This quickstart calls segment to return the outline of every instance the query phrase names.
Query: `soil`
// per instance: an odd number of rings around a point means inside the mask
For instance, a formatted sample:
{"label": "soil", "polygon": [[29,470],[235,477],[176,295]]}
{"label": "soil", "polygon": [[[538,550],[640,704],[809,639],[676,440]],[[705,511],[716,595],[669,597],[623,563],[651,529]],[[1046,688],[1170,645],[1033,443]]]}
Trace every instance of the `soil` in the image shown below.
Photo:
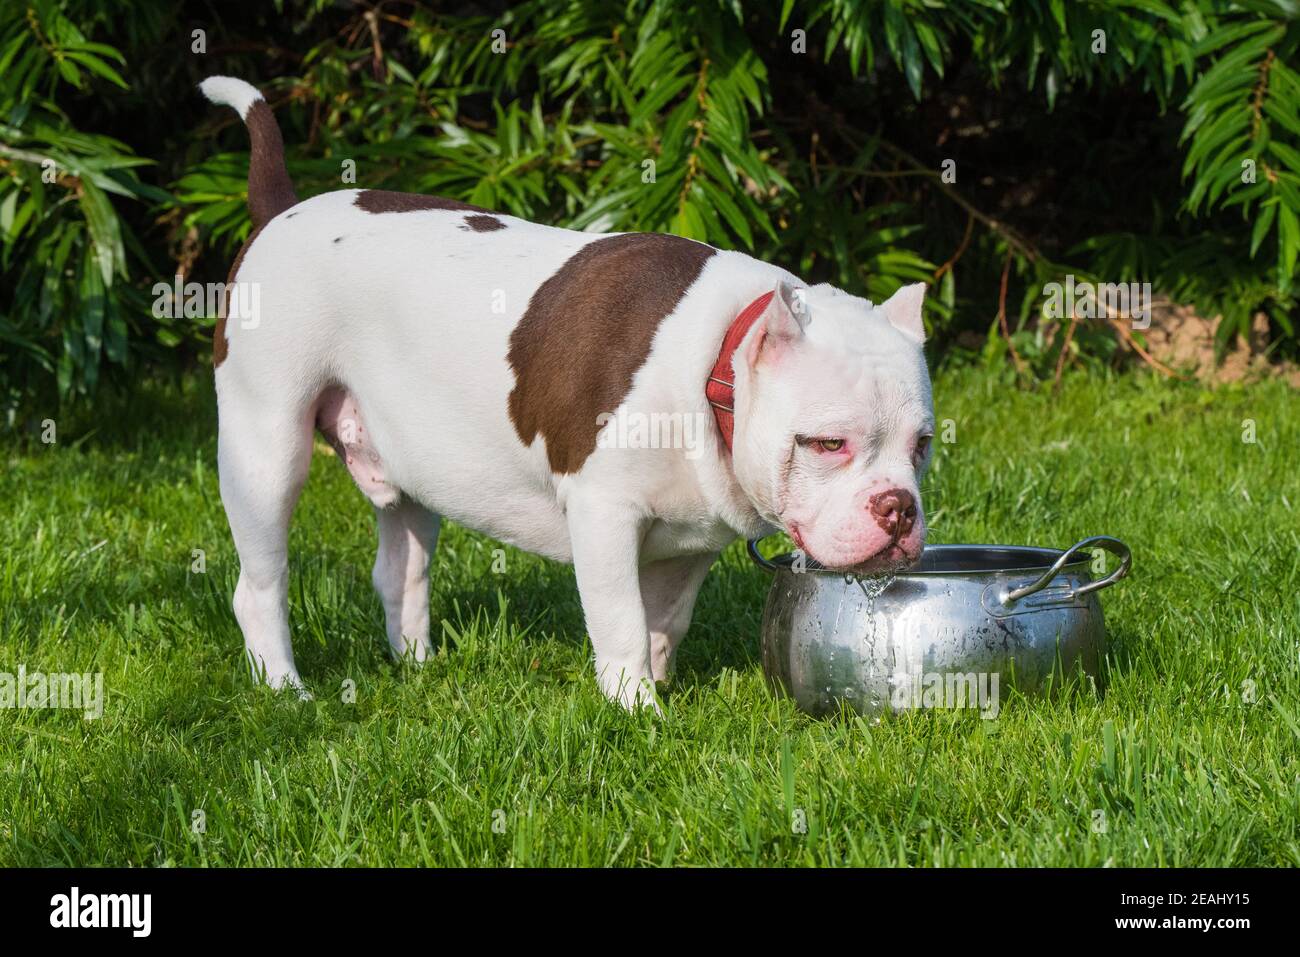
{"label": "soil", "polygon": [[1215,332],[1221,317],[1207,318],[1198,314],[1193,307],[1173,303],[1165,299],[1155,299],[1151,305],[1151,326],[1142,332],[1148,352],[1156,359],[1179,372],[1209,383],[1233,383],[1280,376],[1295,388],[1300,388],[1300,367],[1291,362],[1274,362],[1266,355],[1270,338],[1267,316],[1261,312],[1254,316],[1249,336],[1231,343],[1220,363],[1215,360]]}

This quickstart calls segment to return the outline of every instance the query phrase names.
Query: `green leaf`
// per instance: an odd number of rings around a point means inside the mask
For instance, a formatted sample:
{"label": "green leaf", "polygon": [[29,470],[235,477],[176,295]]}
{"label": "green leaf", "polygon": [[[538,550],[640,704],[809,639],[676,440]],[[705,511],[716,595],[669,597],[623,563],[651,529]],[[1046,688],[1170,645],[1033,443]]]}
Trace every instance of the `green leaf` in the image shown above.
{"label": "green leaf", "polygon": [[1265,204],[1258,212],[1252,232],[1250,246],[1250,256],[1253,258],[1272,225],[1277,211],[1277,204],[1275,200],[1272,204]]}

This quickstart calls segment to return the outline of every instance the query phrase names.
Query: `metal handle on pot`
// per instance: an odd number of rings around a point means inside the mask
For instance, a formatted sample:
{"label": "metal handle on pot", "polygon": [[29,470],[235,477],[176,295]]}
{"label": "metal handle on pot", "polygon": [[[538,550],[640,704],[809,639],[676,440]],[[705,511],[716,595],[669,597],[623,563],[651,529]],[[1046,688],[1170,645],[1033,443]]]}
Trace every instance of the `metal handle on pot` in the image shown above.
{"label": "metal handle on pot", "polygon": [[762,569],[770,573],[774,573],[782,569],[780,566],[766,558],[759,552],[757,547],[759,539],[751,539],[747,541],[747,550],[752,560]]}
{"label": "metal handle on pot", "polygon": [[1130,549],[1120,540],[1107,536],[1094,536],[1080,541],[1070,547],[1060,557],[1039,579],[1028,585],[1013,590],[1000,597],[1003,604],[1010,605],[1045,588],[1079,550],[1092,547],[1103,548],[1120,557],[1120,566],[1106,578],[1088,584],[1071,592],[1071,599],[1108,587],[1125,577],[1131,568],[1132,558]]}

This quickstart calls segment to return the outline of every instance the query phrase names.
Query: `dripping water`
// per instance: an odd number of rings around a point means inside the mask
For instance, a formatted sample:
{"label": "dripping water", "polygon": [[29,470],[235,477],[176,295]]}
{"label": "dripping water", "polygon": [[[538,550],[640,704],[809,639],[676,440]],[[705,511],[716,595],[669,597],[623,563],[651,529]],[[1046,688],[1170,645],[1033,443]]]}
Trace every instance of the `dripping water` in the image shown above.
{"label": "dripping water", "polygon": [[866,578],[862,578],[852,573],[846,573],[844,577],[846,584],[856,583],[862,591],[866,599],[866,611],[870,625],[866,640],[869,646],[874,647],[878,629],[878,624],[875,614],[876,601],[893,583],[896,577],[894,573]]}

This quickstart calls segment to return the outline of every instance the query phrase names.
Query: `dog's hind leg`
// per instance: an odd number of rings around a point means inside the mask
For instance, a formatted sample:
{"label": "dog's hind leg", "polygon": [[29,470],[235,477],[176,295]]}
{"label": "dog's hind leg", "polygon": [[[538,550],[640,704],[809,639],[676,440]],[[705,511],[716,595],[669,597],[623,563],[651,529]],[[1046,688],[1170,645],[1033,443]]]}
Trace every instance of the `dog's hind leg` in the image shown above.
{"label": "dog's hind leg", "polygon": [[640,582],[642,599],[646,612],[651,644],[651,672],[655,682],[665,682],[671,679],[677,649],[689,626],[698,592],[717,554],[710,553],[699,555],[688,555],[662,560],[640,568]]}
{"label": "dog's hind leg", "polygon": [[372,579],[385,608],[387,636],[395,657],[422,662],[431,654],[429,612],[429,563],[440,530],[440,517],[404,495],[395,505],[376,509],[379,543]]}
{"label": "dog's hind leg", "polygon": [[230,388],[219,392],[219,425],[218,458],[221,495],[240,561],[240,572],[232,605],[244,637],[247,656],[255,677],[277,689],[291,687],[306,697],[294,660],[288,616],[288,574],[287,543],[290,518],[309,469],[312,452],[312,413],[275,412],[242,395],[234,396]]}

